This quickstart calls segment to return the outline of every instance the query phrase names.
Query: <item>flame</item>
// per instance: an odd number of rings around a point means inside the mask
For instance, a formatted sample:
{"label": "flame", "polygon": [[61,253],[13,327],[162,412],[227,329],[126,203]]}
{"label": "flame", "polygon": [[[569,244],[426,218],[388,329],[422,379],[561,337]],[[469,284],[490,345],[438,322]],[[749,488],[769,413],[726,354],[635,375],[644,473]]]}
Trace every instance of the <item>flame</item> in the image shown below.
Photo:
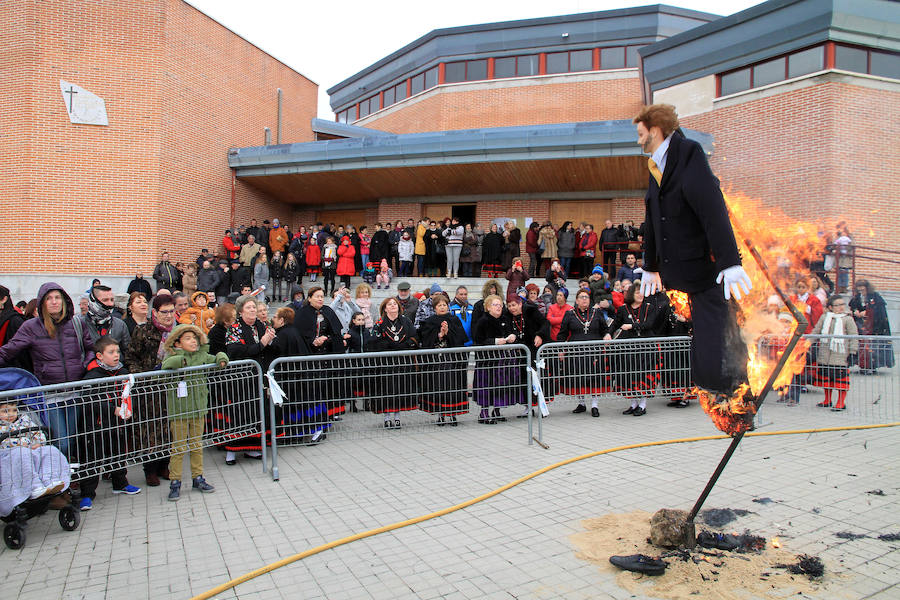
{"label": "flame", "polygon": [[667,290],[666,294],[675,313],[690,321],[691,318],[691,310],[687,293],[675,290]]}
{"label": "flame", "polygon": [[778,537],[776,535],[771,541],[772,547],[775,548],[780,548],[783,546],[782,545]]}
{"label": "flame", "polygon": [[[741,385],[729,398],[695,389],[701,404],[718,429],[730,434],[746,431],[750,428],[756,409],[755,401],[783,354],[788,340],[797,326],[786,307],[778,309],[768,303],[774,291],[766,275],[753,258],[749,248],[750,243],[756,248],[777,285],[786,293],[791,293],[796,277],[810,274],[808,267],[810,261],[819,259],[818,252],[825,246],[819,232],[827,230],[824,225],[792,219],[777,207],[767,206],[760,201],[737,194],[724,194],[737,241],[743,257],[743,266],[753,284],[753,290],[738,301],[740,309],[739,321],[748,349],[748,384]],[[795,348],[772,387],[776,390],[783,389],[805,368],[809,343],[802,339]],[[679,302],[688,303],[676,293],[669,293],[670,302],[678,309]]]}

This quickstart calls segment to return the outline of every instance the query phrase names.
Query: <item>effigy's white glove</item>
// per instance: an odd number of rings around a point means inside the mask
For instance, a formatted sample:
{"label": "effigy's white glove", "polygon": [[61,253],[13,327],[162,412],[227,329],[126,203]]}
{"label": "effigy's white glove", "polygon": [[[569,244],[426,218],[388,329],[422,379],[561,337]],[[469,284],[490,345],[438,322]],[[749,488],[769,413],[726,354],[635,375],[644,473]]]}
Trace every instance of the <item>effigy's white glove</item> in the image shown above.
{"label": "effigy's white glove", "polygon": [[644,270],[641,277],[641,285],[640,290],[642,295],[646,296],[650,296],[662,289],[662,285],[660,276],[658,272],[655,272]]}
{"label": "effigy's white glove", "polygon": [[746,296],[752,288],[752,283],[748,275],[740,265],[736,265],[723,270],[717,275],[716,284],[724,282],[724,296],[726,300],[730,299],[733,292],[736,301],[741,299],[741,289]]}

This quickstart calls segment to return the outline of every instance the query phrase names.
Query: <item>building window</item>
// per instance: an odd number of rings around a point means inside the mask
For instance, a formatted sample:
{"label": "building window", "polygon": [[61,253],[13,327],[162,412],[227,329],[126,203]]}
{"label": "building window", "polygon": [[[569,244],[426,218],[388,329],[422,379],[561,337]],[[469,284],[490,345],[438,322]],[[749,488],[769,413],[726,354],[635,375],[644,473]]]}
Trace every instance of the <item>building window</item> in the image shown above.
{"label": "building window", "polygon": [[394,87],[394,91],[395,101],[399,102],[403,100],[407,97],[407,84],[405,80],[400,83]]}
{"label": "building window", "polygon": [[425,89],[429,89],[438,85],[438,67],[436,66],[424,72],[425,78]]}
{"label": "building window", "polygon": [[337,115],[337,121],[340,123],[347,123],[347,120],[348,112],[345,110],[340,112]]}
{"label": "building window", "polygon": [[359,105],[359,117],[360,119],[364,118],[369,115],[370,111],[369,110],[369,100],[363,100]]}
{"label": "building window", "polygon": [[445,83],[452,83],[461,82],[466,80],[466,64],[463,60],[462,62],[453,62],[445,64]]}
{"label": "building window", "polygon": [[870,51],[870,74],[895,79],[900,79],[900,55],[883,52]]}
{"label": "building window", "polygon": [[425,90],[425,77],[424,72],[418,75],[411,78],[411,95],[415,95]]}
{"label": "building window", "polygon": [[347,116],[345,122],[350,123],[357,120],[357,109],[355,105],[348,108],[345,112]]}
{"label": "building window", "polygon": [[593,50],[579,50],[570,52],[570,71],[574,72],[589,71],[593,70]]}
{"label": "building window", "polygon": [[395,103],[395,88],[391,87],[384,91],[384,106],[387,107]]}
{"label": "building window", "polygon": [[539,74],[539,55],[527,55],[525,56],[520,56],[516,57],[516,76],[520,77],[525,76],[531,76]]}
{"label": "building window", "polygon": [[604,70],[624,68],[625,66],[625,47],[615,47],[613,48],[601,48],[600,53],[600,69]]}
{"label": "building window", "polygon": [[792,78],[819,71],[824,70],[824,47],[821,46],[797,52],[788,56],[788,78]]}
{"label": "building window", "polygon": [[516,76],[516,57],[495,58],[494,65],[494,77],[498,79],[514,77]]}
{"label": "building window", "polygon": [[481,59],[477,60],[466,61],[466,81],[472,81],[483,80],[487,79],[487,59]]}
{"label": "building window", "polygon": [[626,67],[632,68],[633,67],[638,67],[639,63],[639,49],[644,46],[630,46],[626,48]]}
{"label": "building window", "polygon": [[868,73],[868,52],[864,49],[837,45],[835,48],[835,68],[843,70],[864,73]]}
{"label": "building window", "polygon": [[547,53],[546,58],[546,74],[564,73],[569,71],[569,66],[568,62],[569,56],[569,52],[557,52],[553,53]]}
{"label": "building window", "polygon": [[734,72],[720,76],[720,95],[728,95],[747,90],[751,88],[751,71],[748,67]]}
{"label": "building window", "polygon": [[781,81],[785,79],[785,60],[783,57],[778,59],[759,64],[753,67],[753,87],[758,87]]}

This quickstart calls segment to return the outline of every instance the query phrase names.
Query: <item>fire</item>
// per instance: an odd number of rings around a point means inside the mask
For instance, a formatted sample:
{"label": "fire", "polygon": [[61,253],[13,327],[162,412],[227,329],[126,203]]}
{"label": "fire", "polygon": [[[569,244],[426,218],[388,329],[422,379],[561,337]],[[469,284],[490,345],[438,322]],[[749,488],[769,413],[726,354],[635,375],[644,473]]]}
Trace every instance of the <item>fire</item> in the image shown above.
{"label": "fire", "polygon": [[666,294],[675,313],[690,321],[691,318],[691,311],[687,293],[675,290],[667,290]]}
{"label": "fire", "polygon": [[775,548],[780,548],[783,546],[782,545],[778,537],[776,535],[771,541],[772,547]]}
{"label": "fire", "polygon": [[[756,409],[755,401],[783,354],[788,340],[796,326],[794,319],[779,318],[777,306],[769,306],[769,298],[775,292],[766,275],[753,258],[749,248],[750,242],[756,248],[777,285],[787,294],[792,293],[795,277],[809,275],[808,264],[820,258],[818,254],[825,245],[818,232],[826,229],[820,225],[791,219],[778,208],[766,206],[760,201],[735,194],[726,194],[725,198],[743,261],[743,266],[753,284],[753,289],[739,300],[741,329],[748,347],[748,384],[742,385],[729,398],[695,390],[705,411],[721,431],[732,434],[746,431],[750,428]],[[776,391],[789,385],[793,377],[805,368],[808,342],[801,340],[795,348],[773,386]],[[679,292],[668,292],[670,301],[678,312],[680,304],[687,305],[686,296],[681,297]]]}

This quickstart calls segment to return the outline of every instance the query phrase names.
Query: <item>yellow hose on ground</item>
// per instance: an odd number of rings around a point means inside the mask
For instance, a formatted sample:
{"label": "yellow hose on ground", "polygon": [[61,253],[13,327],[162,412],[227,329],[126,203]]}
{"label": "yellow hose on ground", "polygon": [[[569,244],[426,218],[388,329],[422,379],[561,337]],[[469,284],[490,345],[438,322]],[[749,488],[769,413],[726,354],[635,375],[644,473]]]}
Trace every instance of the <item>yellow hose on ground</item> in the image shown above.
{"label": "yellow hose on ground", "polygon": [[[449,514],[495,496],[513,487],[556,468],[578,461],[602,455],[625,450],[664,445],[724,439],[731,438],[727,435],[715,435],[647,442],[621,446],[592,452],[560,461],[540,469],[484,494],[458,504],[428,514],[338,539],[282,559],[238,577],[193,597],[192,600],[205,600],[245,582],[284,566],[330,549],[359,540]],[[802,434],[882,428],[898,426],[900,422],[882,424],[834,427],[826,428],[747,433],[744,437],[762,437],[780,435]]]}

